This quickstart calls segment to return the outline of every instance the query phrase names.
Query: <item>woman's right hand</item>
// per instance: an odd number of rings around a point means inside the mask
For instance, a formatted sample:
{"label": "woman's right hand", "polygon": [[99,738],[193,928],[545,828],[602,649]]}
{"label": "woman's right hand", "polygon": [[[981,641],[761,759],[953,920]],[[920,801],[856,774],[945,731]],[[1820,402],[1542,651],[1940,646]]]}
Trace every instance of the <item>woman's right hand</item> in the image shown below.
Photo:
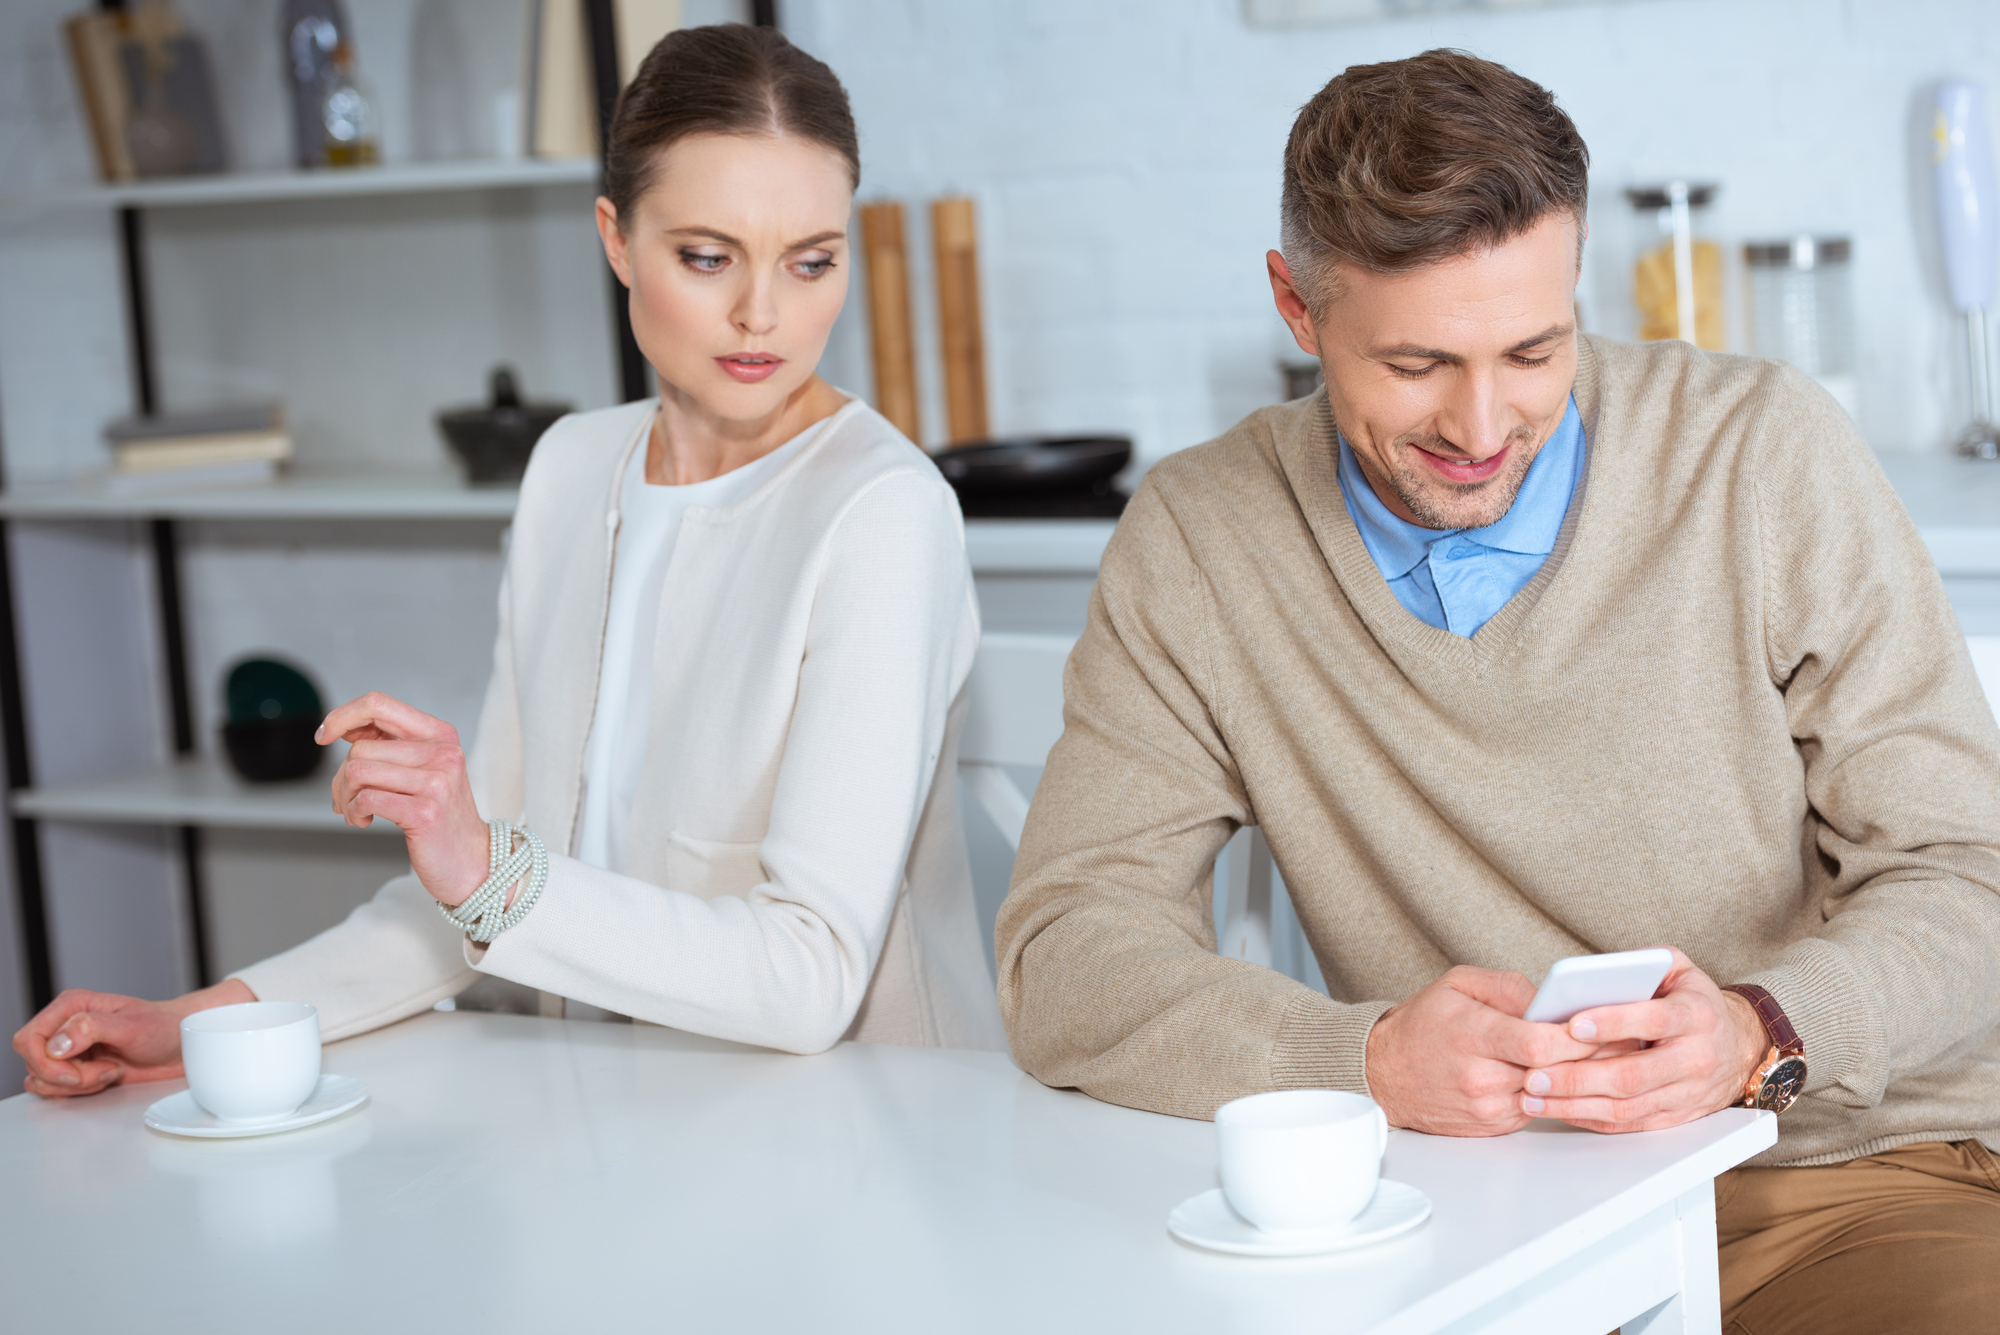
{"label": "woman's right hand", "polygon": [[11,1045],[29,1067],[24,1089],[48,1099],[96,1094],[118,1083],[172,1079],[182,1075],[179,1029],[181,1018],[200,1010],[258,999],[240,979],[233,978],[163,1003],[77,989],[65,990],[14,1035]]}

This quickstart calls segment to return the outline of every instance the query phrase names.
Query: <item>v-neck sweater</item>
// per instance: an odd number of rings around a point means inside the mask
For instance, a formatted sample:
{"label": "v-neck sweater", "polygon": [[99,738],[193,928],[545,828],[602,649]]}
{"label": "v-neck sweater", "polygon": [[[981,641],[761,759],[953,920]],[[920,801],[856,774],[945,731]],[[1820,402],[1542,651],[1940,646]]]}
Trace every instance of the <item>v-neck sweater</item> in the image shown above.
{"label": "v-neck sweater", "polygon": [[[1551,555],[1527,585],[1469,639],[1422,623],[1397,602],[1348,515],[1336,477],[1337,437],[1323,397],[1260,410],[1215,442],[1173,455],[1150,470],[1106,551],[1083,636],[1065,672],[1065,730],[1040,780],[997,931],[1001,1007],[1016,1059],[1037,1078],[1132,1106],[1197,1118],[1246,1093],[1306,1086],[1365,1091],[1365,1040],[1378,1016],[1458,964],[1517,970],[1535,980],[1563,956],[1675,944],[1720,983],[1757,982],[1778,998],[1806,1044],[1810,1080],[1761,1163],[1830,1163],[1912,1141],[2000,1136],[2000,734],[1927,551],[1851,420],[1790,367],[1665,343],[1637,347],[1583,338],[1574,393],[1593,450]],[[1241,824],[1262,826],[1331,995],[1216,951],[1210,912],[1213,858]]]}

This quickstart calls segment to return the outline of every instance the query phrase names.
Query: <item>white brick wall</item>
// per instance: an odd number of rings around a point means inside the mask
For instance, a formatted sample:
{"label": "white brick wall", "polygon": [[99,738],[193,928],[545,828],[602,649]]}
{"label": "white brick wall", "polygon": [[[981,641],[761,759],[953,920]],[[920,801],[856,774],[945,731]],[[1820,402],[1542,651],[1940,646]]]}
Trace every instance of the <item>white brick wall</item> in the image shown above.
{"label": "white brick wall", "polygon": [[[1632,219],[1620,187],[1677,173],[1724,182],[1713,233],[1725,242],[1805,230],[1853,235],[1861,341],[1860,416],[1866,434],[1883,451],[1937,451],[1963,422],[1963,349],[1943,296],[1930,220],[1920,100],[1927,84],[1947,74],[1981,76],[2000,98],[2000,23],[1991,0],[1687,0],[1414,18],[1288,32],[1248,28],[1236,0],[784,0],[783,19],[793,39],[833,65],[853,94],[863,136],[864,194],[916,200],[964,189],[981,201],[993,421],[996,431],[1116,427],[1135,433],[1146,460],[1210,436],[1279,392],[1274,360],[1289,344],[1272,310],[1261,255],[1274,243],[1281,149],[1295,109],[1338,69],[1453,44],[1507,64],[1555,89],[1593,149],[1593,241],[1582,286],[1588,327],[1628,335]],[[868,387],[864,325],[851,311],[830,368],[844,384]],[[926,433],[941,433],[934,354],[927,375]],[[1740,315],[1740,281],[1728,295]]]}

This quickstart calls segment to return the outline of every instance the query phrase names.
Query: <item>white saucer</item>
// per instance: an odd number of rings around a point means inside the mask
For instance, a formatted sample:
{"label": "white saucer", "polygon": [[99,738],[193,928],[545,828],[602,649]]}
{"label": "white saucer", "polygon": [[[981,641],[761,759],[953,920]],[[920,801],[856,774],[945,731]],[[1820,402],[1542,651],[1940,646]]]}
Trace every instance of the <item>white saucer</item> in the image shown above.
{"label": "white saucer", "polygon": [[152,1104],[143,1116],[146,1126],[173,1135],[202,1138],[233,1138],[262,1136],[297,1129],[331,1119],[360,1105],[369,1097],[366,1087],[355,1078],[323,1073],[311,1097],[291,1115],[279,1121],[249,1125],[224,1123],[202,1108],[186,1090]]}
{"label": "white saucer", "polygon": [[1190,1244],[1214,1251],[1247,1256],[1280,1257],[1313,1255],[1367,1246],[1414,1229],[1429,1217],[1433,1206],[1425,1193],[1409,1185],[1382,1178],[1368,1207],[1356,1219],[1335,1229],[1310,1234],[1275,1236],[1261,1232],[1234,1213],[1220,1187],[1184,1200],[1169,1216],[1167,1227],[1170,1234]]}

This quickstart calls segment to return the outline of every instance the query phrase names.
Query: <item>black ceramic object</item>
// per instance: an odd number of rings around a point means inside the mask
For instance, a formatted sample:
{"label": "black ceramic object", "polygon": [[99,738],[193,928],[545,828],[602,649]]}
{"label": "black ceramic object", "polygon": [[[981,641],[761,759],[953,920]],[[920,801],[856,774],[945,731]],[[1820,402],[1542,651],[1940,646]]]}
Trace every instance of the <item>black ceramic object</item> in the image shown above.
{"label": "black ceramic object", "polygon": [[469,407],[439,412],[436,419],[442,433],[465,467],[468,481],[476,485],[509,485],[519,483],[537,440],[557,420],[573,410],[569,403],[522,401],[512,371],[503,365],[491,372],[489,405],[478,408]]}
{"label": "black ceramic object", "polygon": [[247,659],[235,664],[225,682],[225,694],[229,717],[222,730],[224,749],[232,765],[243,778],[252,782],[277,782],[304,777],[319,766],[324,750],[313,739],[324,712],[320,695],[303,673],[290,665],[270,659]]}

